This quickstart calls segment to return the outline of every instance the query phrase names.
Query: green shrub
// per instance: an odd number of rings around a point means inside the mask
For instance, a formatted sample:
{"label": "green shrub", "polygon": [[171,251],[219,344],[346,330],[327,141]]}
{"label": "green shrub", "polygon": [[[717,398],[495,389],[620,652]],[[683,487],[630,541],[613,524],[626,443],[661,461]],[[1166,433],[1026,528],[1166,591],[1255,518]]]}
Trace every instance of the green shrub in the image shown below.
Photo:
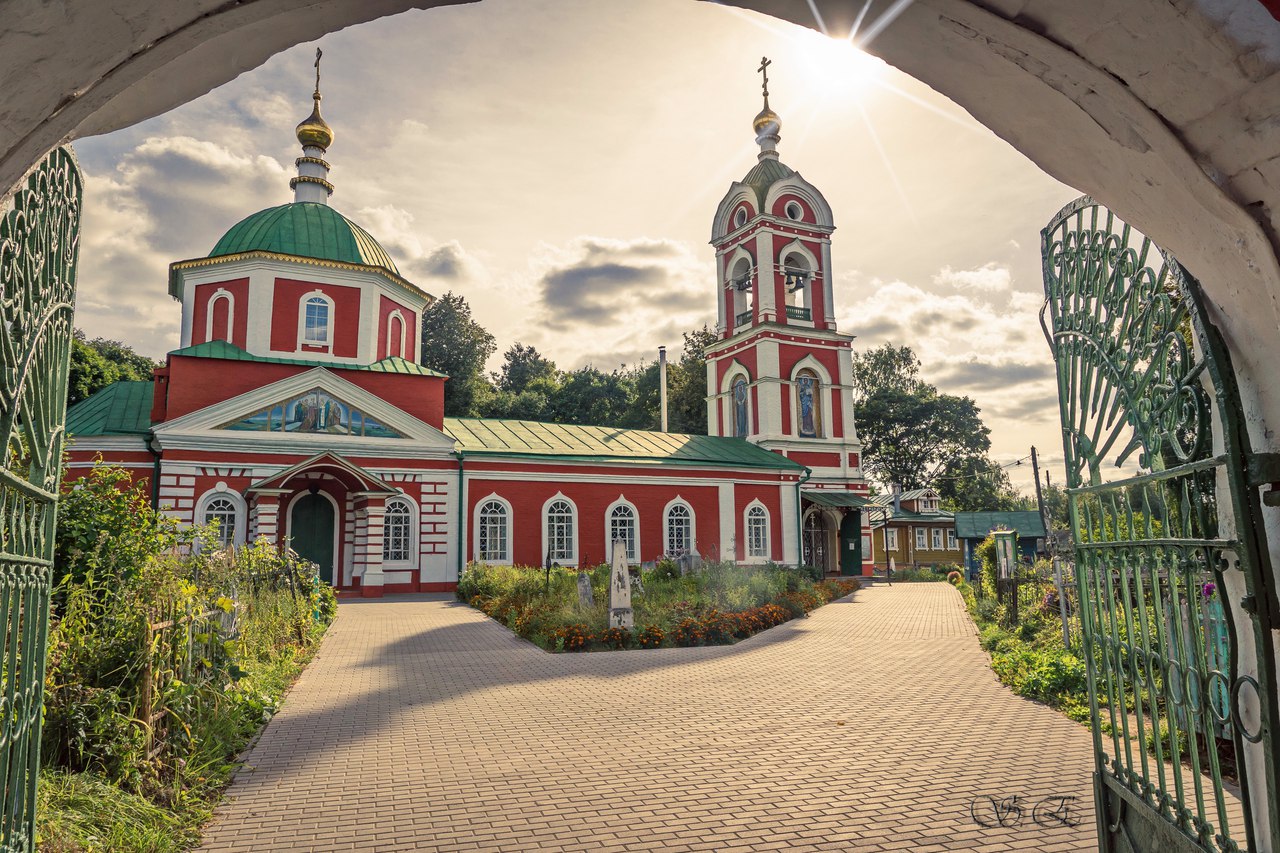
{"label": "green shrub", "polygon": [[473,564],[466,568],[458,586],[458,598],[507,626],[511,631],[550,651],[575,651],[603,648],[654,648],[669,642],[676,645],[701,645],[733,642],[802,614],[857,588],[857,580],[843,579],[812,583],[794,570],[773,564],[744,566],[731,563],[706,562],[701,570],[684,576],[665,567],[644,573],[644,592],[633,595],[632,603],[636,624],[646,626],[643,632],[622,639],[608,629],[608,565],[589,569],[596,604],[586,609],[578,604],[577,571],[554,568],[549,573],[538,568]]}
{"label": "green shrub", "polygon": [[1049,704],[1057,704],[1065,698],[1087,693],[1087,678],[1084,662],[1071,653],[1031,648],[1020,643],[1009,644],[992,654],[992,666],[998,677],[1020,695]]}
{"label": "green shrub", "polygon": [[[204,819],[233,768],[232,760],[276,708],[281,696],[305,663],[337,606],[332,589],[314,581],[314,566],[283,555],[268,543],[218,552],[204,530],[180,536],[169,519],[151,510],[142,490],[130,485],[125,472],[101,465],[66,489],[58,545],[57,583],[49,636],[41,758],[51,777],[65,795],[53,801],[78,811],[101,782],[122,792],[122,814],[142,801],[174,818],[157,824],[184,827],[169,834],[171,845],[98,847],[93,849],[182,849],[181,839]],[[41,816],[50,834],[70,846],[83,826],[99,826],[101,815],[55,813]],[[147,728],[139,718],[147,707],[147,678],[151,678],[152,713],[163,712],[153,730],[155,757],[148,757]],[[99,838],[113,838],[119,823],[102,829]],[[192,554],[190,544],[204,545]]]}
{"label": "green shrub", "polygon": [[670,580],[679,578],[681,574],[680,568],[676,561],[668,557],[662,557],[656,564],[650,573],[650,578],[658,580]]}

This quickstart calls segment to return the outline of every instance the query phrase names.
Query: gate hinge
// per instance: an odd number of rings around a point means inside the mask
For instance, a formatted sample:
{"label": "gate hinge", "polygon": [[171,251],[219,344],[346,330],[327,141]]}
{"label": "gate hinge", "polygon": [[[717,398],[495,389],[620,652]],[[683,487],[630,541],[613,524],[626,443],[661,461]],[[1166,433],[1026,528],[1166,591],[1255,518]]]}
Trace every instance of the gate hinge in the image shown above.
{"label": "gate hinge", "polygon": [[1280,505],[1280,453],[1268,452],[1251,453],[1247,456],[1246,477],[1249,486],[1254,487],[1271,485],[1272,489],[1265,494],[1265,503],[1272,506]]}

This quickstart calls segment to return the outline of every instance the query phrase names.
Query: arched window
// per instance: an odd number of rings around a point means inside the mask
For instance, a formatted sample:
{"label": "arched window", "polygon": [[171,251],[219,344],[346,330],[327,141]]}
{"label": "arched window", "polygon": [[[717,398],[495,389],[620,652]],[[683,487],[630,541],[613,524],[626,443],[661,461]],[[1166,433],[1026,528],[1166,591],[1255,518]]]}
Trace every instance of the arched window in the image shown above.
{"label": "arched window", "polygon": [[608,556],[612,559],[612,542],[621,541],[625,543],[626,553],[626,558],[629,563],[635,563],[639,561],[638,550],[638,537],[636,512],[632,506],[625,504],[616,504],[609,513],[609,538],[610,542]]}
{"label": "arched window", "polygon": [[208,307],[207,333],[206,340],[216,340],[231,341],[231,332],[233,308],[233,299],[230,293],[224,290],[219,290],[210,300]]}
{"label": "arched window", "polygon": [[[784,288],[786,305],[806,309],[810,308],[808,286],[812,278],[812,272],[809,262],[804,256],[797,254],[790,254],[783,260]],[[809,319],[801,316],[792,316],[791,319]]]}
{"label": "arched window", "polygon": [[682,503],[673,503],[667,509],[665,521],[665,535],[666,549],[665,553],[670,556],[682,556],[692,552],[694,545],[693,522],[693,515],[689,507]]}
{"label": "arched window", "polygon": [[480,505],[477,516],[477,536],[476,559],[483,562],[509,563],[511,559],[509,549],[509,532],[510,521],[508,507],[501,501],[491,498]]}
{"label": "arched window", "polygon": [[821,387],[819,379],[814,371],[807,369],[798,372],[795,382],[796,390],[798,435],[802,437],[817,437],[821,435]]}
{"label": "arched window", "polygon": [[746,515],[746,526],[747,558],[767,558],[769,554],[769,525],[768,512],[763,506],[756,504],[749,508]]}
{"label": "arched window", "polygon": [[575,512],[573,505],[567,499],[556,499],[549,503],[545,511],[546,551],[547,557],[550,561],[571,564],[576,562],[576,545]]}
{"label": "arched window", "polygon": [[745,377],[739,377],[732,383],[733,423],[733,435],[737,437],[748,437],[750,430],[750,426],[748,402],[749,401],[748,384]]}
{"label": "arched window", "polygon": [[732,266],[729,280],[727,284],[728,292],[727,306],[731,314],[732,326],[736,329],[750,325],[753,310],[751,304],[753,263],[750,257],[743,252]]}
{"label": "arched window", "polygon": [[331,339],[332,301],[321,294],[315,293],[304,298],[303,309],[301,343],[310,346],[329,346]]}
{"label": "arched window", "polygon": [[405,349],[405,322],[400,312],[396,311],[389,316],[388,325],[387,356],[403,357]]}
{"label": "arched window", "polygon": [[221,548],[227,548],[235,544],[238,524],[238,506],[228,497],[216,497],[206,502],[201,522],[206,525],[216,525],[215,540]]}
{"label": "arched window", "polygon": [[383,562],[408,562],[411,558],[411,531],[412,509],[408,501],[403,498],[394,498],[386,502],[384,521]]}

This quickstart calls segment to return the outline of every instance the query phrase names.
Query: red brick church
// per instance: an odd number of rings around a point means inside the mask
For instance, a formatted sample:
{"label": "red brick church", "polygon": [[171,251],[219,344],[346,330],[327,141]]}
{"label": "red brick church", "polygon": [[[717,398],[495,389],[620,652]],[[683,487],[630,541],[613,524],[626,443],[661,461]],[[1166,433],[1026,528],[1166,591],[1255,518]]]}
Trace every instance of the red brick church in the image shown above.
{"label": "red brick church", "polygon": [[831,210],[820,192],[777,158],[780,121],[767,103],[753,123],[761,150],[756,165],[728,190],[712,221],[720,338],[707,354],[709,436],[507,420],[444,418],[444,375],[417,361],[422,314],[433,298],[405,277],[374,237],[331,207],[326,152],[335,135],[321,116],[318,87],[311,115],[296,128],[301,147],[292,202],[255,213],[230,228],[207,256],[170,264],[169,292],[182,306],[181,343],[149,382],[114,383],[69,410],[69,478],[81,477],[99,455],[150,484],[156,504],[183,523],[217,522],[225,545],[266,538],[318,562],[323,579],[359,595],[452,589],[467,562],[585,565],[606,561],[612,540],[623,540],[632,562],[647,562],[664,555],[822,566],[828,572],[869,573],[873,557],[861,508],[867,503],[851,404],[851,337],[836,332],[830,271]]}

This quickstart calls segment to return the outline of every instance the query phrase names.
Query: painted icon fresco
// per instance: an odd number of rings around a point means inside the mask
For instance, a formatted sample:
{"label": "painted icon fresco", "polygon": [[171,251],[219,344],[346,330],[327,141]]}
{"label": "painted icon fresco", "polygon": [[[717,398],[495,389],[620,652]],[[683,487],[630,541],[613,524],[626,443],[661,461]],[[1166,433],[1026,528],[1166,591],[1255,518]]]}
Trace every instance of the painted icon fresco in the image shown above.
{"label": "painted icon fresco", "polygon": [[345,435],[384,438],[400,438],[404,437],[362,411],[347,404],[320,389],[314,389],[301,395],[263,409],[244,419],[225,425],[223,429],[243,431],[279,432],[306,434]]}

